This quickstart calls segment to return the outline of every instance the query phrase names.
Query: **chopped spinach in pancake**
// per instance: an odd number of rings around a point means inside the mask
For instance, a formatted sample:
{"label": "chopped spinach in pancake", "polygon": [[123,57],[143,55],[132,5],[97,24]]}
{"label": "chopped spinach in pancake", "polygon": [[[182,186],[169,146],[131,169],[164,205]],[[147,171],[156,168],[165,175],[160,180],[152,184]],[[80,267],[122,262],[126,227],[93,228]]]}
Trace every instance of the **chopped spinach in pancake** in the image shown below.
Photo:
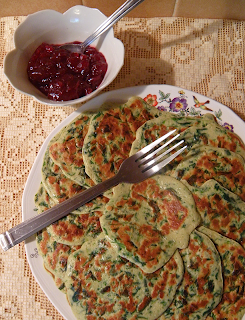
{"label": "chopped spinach in pancake", "polygon": [[164,312],[173,299],[177,288],[183,277],[183,263],[178,251],[174,255],[164,267],[151,274],[145,274],[140,268],[119,256],[114,246],[105,238],[102,236],[91,242],[87,242],[78,250],[70,255],[67,266],[68,265],[66,277],[67,297],[74,314],[79,319],[98,319],[102,320],[109,319],[123,319],[132,320],[141,319],[154,320]]}
{"label": "chopped spinach in pancake", "polygon": [[[164,112],[161,116],[148,121],[139,128],[136,133],[136,138],[133,143],[132,148],[130,154],[133,154],[140,150],[144,147],[157,139],[172,130],[176,128],[176,133],[181,133],[181,140],[184,132],[190,128],[205,128],[208,124],[213,123],[211,124],[216,124],[215,119],[212,115],[206,114],[201,117],[190,117],[180,116],[173,114]],[[197,143],[196,139],[193,135],[192,140],[195,143]],[[188,137],[190,136],[188,133]]]}
{"label": "chopped spinach in pancake", "polygon": [[56,286],[59,290],[65,294],[66,294],[66,289],[64,281],[60,278],[54,275],[53,276],[54,282]]}
{"label": "chopped spinach in pancake", "polygon": [[[102,232],[99,219],[103,212],[96,210],[96,206],[92,206],[92,210],[83,210],[81,214],[77,214],[83,209],[79,208],[63,218],[55,222],[47,227],[47,230],[52,237],[53,240],[60,243],[70,245],[82,245],[85,241],[89,241],[95,238]],[[38,211],[40,213],[55,205],[55,203],[50,197],[46,190],[41,182],[41,184],[37,193],[35,196],[35,204]],[[101,204],[100,207],[101,210]]]}
{"label": "chopped spinach in pancake", "polygon": [[159,116],[162,112],[153,107],[149,106],[144,100],[138,97],[132,97],[126,104],[120,105],[115,105],[113,108],[104,106],[91,119],[88,132],[85,138],[83,148],[83,156],[86,172],[96,184],[109,178],[116,174],[121,164],[129,155],[132,143],[134,141],[137,129],[148,120]]}
{"label": "chopped spinach in pancake", "polygon": [[137,130],[136,138],[132,145],[130,155],[135,153],[153,141],[157,139],[173,129],[176,129],[176,133],[180,133],[180,137],[175,140],[175,143],[183,139],[188,147],[185,152],[180,155],[175,159],[166,167],[161,171],[165,174],[171,174],[171,170],[174,171],[179,162],[185,158],[187,154],[191,149],[207,145],[212,147],[223,148],[239,154],[245,159],[245,146],[241,139],[234,133],[219,125],[211,114],[206,114],[201,117],[182,117],[171,114],[168,116],[164,115],[156,119],[149,120]]}
{"label": "chopped spinach in pancake", "polygon": [[[46,228],[37,234],[36,241],[37,247],[39,254],[43,259],[44,269],[51,274],[58,289],[65,293],[66,289],[65,290],[64,278],[66,270],[66,264],[69,254],[69,247],[65,245],[59,244],[57,242],[47,231]],[[51,207],[55,204],[50,197],[41,183],[38,191],[35,196],[35,205],[39,214]],[[75,247],[76,251],[79,247]]]}
{"label": "chopped spinach in pancake", "polygon": [[[174,144],[183,139],[183,135],[189,128],[193,127],[197,127],[204,128],[210,123],[216,123],[215,118],[211,115],[207,114],[202,117],[187,117],[175,115],[173,114],[165,113],[158,118],[154,119],[148,121],[137,130],[136,134],[136,138],[132,145],[130,155],[133,155],[147,145],[156,140],[170,131],[176,128],[176,131],[170,138],[174,137],[177,133],[181,134],[179,138],[175,139]],[[188,151],[184,151],[182,154],[177,157],[168,165],[162,169],[161,173],[169,175],[171,172],[185,156]],[[186,141],[185,142],[188,147],[186,150],[190,149],[197,142],[196,138],[192,135],[192,145]]]}
{"label": "chopped spinach in pancake", "polygon": [[65,176],[69,179],[86,188],[90,187],[94,184],[92,180],[88,177],[85,171],[85,167],[83,159],[82,150],[85,136],[86,136],[89,126],[90,120],[94,113],[92,112],[83,112],[78,116],[69,124],[60,131],[54,138],[51,143],[49,147],[49,154],[54,163],[60,168]]}
{"label": "chopped spinach in pancake", "polygon": [[245,249],[239,244],[235,241],[223,236],[216,232],[204,227],[200,227],[199,230],[207,235],[214,243],[220,255],[221,259],[223,274],[224,282],[224,286],[222,299],[218,306],[217,306],[207,318],[207,320],[218,320],[222,319],[231,320],[241,320],[245,312]]}
{"label": "chopped spinach in pancake", "polygon": [[41,182],[38,190],[35,196],[34,200],[36,209],[39,214],[55,205],[55,203],[51,198]]}
{"label": "chopped spinach in pancake", "polygon": [[50,151],[46,150],[42,167],[42,182],[50,196],[56,202],[54,203],[59,203],[69,198],[82,191],[86,190],[85,188],[75,183],[71,180],[65,177],[60,169],[53,161],[49,156],[49,152]]}
{"label": "chopped spinach in pancake", "polygon": [[223,148],[233,152],[237,153],[242,156],[245,161],[245,146],[243,142],[240,137],[239,137],[233,132],[220,125],[213,121],[211,122],[206,122],[206,125],[204,127],[200,122],[200,124],[189,127],[181,136],[182,139],[184,139],[189,148],[194,148],[199,147],[203,145],[207,145],[212,147]]}
{"label": "chopped spinach in pancake", "polygon": [[96,237],[102,232],[100,224],[100,218],[103,212],[99,211],[89,212],[91,213],[77,214],[72,214],[72,213],[48,226],[47,229],[54,239],[58,242],[69,245],[82,245],[84,242],[93,240]]}
{"label": "chopped spinach in pancake", "polygon": [[172,174],[172,176],[180,180],[185,180],[192,186],[200,186],[208,180],[213,179],[219,182],[224,187],[236,194],[245,202],[245,161],[240,155],[223,148],[219,148],[204,146],[203,147],[192,149],[184,159],[179,164]]}
{"label": "chopped spinach in pancake", "polygon": [[[42,168],[42,183],[48,193],[52,199],[55,203],[59,203],[69,198],[70,198],[76,194],[86,190],[86,188],[79,185],[65,176],[61,170],[52,160],[49,155],[49,148],[47,148],[44,158]],[[84,205],[73,211],[73,213],[80,214],[88,213],[102,209],[104,205],[108,202],[108,198],[104,196],[99,196]]]}
{"label": "chopped spinach in pancake", "polygon": [[38,234],[36,240],[38,252],[43,259],[44,265],[47,270],[58,279],[58,278],[64,283],[67,267],[67,261],[70,254],[80,248],[80,246],[70,246],[59,243],[52,237],[45,228],[41,233]]}
{"label": "chopped spinach in pancake", "polygon": [[184,263],[184,270],[185,270],[182,282],[178,288],[173,302],[160,318],[160,320],[164,320],[168,319],[175,320],[188,320],[205,319],[210,312],[216,307],[222,298],[223,288],[223,283],[221,263],[220,257],[213,243],[207,236],[200,232],[194,230],[190,236],[190,241],[188,247],[185,249],[179,251]]}
{"label": "chopped spinach in pancake", "polygon": [[117,245],[120,255],[139,266],[144,272],[149,273],[153,272],[164,265],[171,257],[178,248],[187,248],[190,233],[196,228],[200,221],[200,217],[196,210],[194,201],[192,195],[186,187],[180,182],[172,177],[160,175],[155,176],[137,184],[121,184],[115,188],[115,192],[113,197],[106,206],[104,213],[100,220],[102,228],[105,233],[113,244]]}
{"label": "chopped spinach in pancake", "polygon": [[216,181],[211,179],[209,180],[199,187],[190,186],[185,180],[184,182],[193,195],[197,209],[202,218],[202,225],[240,243],[245,249],[245,202],[241,200],[241,198],[227,189],[223,187]]}

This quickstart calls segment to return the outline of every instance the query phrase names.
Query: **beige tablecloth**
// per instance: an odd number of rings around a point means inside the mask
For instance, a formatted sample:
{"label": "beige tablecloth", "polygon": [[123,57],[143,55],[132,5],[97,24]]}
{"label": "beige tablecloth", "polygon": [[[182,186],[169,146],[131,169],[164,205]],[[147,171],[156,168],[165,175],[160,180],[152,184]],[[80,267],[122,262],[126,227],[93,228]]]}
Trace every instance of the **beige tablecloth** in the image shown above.
{"label": "beige tablecloth", "polygon": [[[245,67],[244,55],[245,39],[245,21],[208,20],[181,18],[154,18],[150,19],[124,18],[114,28],[116,37],[122,40],[125,46],[125,64],[117,78],[106,90],[116,89],[131,86],[151,84],[170,84],[197,92],[214,99],[226,105],[235,111],[245,121],[245,77],[244,73]],[[0,159],[0,233],[10,228],[21,221],[21,203],[24,186],[33,163],[42,144],[49,133],[76,108],[74,107],[55,107],[43,105],[24,95],[14,90],[5,77],[3,71],[3,60],[6,53],[13,49],[13,34],[19,24],[26,17],[8,17],[0,19],[0,130],[1,136]],[[0,319],[28,320],[51,319],[59,320],[63,319],[46,297],[35,280],[27,262],[23,242],[5,253],[0,250]]]}

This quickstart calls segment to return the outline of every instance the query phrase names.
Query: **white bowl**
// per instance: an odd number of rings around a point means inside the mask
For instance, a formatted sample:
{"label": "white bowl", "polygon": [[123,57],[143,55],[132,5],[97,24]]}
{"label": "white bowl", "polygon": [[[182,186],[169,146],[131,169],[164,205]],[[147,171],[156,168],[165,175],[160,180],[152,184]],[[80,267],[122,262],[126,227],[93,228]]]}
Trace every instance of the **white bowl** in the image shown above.
{"label": "white bowl", "polygon": [[102,82],[96,90],[85,96],[77,99],[66,101],[54,101],[49,99],[35,87],[30,82],[27,75],[27,68],[28,62],[37,47],[44,42],[51,44],[61,44],[76,41],[84,41],[107,17],[98,10],[86,7],[81,5],[78,5],[71,8],[63,14],[52,10],[45,10],[29,15],[26,19],[16,30],[14,36],[15,49],[7,54],[4,61],[4,73],[14,88],[25,94],[32,96],[38,101],[45,104],[62,106],[81,103],[93,97],[114,80],[124,63],[124,47],[121,41],[114,37],[113,28],[103,34],[95,41],[91,45],[97,48],[104,55],[108,65],[108,69]]}

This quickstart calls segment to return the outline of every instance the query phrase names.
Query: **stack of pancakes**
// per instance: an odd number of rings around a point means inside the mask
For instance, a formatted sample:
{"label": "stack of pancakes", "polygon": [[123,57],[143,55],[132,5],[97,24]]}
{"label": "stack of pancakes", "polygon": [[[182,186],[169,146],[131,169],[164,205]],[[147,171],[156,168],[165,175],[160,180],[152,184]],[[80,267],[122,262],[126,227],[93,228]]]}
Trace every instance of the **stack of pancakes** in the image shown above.
{"label": "stack of pancakes", "polygon": [[177,130],[188,146],[187,150],[156,175],[138,184],[121,184],[51,225],[37,235],[37,245],[44,262],[44,267],[52,274],[56,284],[66,295],[73,312],[78,319],[108,319],[113,320],[164,319],[242,319],[245,309],[245,146],[237,135],[218,124],[211,114],[195,117],[187,117],[158,110],[138,97],[132,97],[125,105],[107,104],[92,112],[83,112],[51,140],[45,154],[42,170],[42,181],[35,197],[36,206],[40,212],[116,174],[123,160],[172,129]]}

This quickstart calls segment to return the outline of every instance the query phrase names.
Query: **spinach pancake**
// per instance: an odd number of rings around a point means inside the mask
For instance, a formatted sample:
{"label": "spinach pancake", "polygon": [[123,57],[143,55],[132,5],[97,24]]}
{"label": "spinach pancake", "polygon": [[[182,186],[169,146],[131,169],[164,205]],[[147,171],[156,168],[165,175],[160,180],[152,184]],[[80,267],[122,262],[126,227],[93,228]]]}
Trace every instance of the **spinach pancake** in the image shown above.
{"label": "spinach pancake", "polygon": [[207,320],[217,320],[221,319],[232,320],[242,320],[243,316],[245,312],[245,251],[243,247],[235,241],[223,236],[216,232],[204,227],[200,227],[199,230],[207,235],[214,243],[220,255],[221,259],[223,274],[224,282],[224,286],[222,300],[218,305],[211,313],[207,318]]}
{"label": "spinach pancake", "polygon": [[205,319],[210,312],[218,305],[222,297],[223,291],[223,283],[221,261],[219,254],[212,241],[204,234],[195,230],[194,230],[190,236],[190,241],[188,246],[186,249],[180,250],[180,254],[183,260],[185,270],[183,279],[181,284],[178,288],[173,302],[160,318],[160,320],[165,320],[169,319],[174,320],[188,320]]}
{"label": "spinach pancake", "polygon": [[164,312],[173,299],[177,288],[183,277],[183,264],[178,252],[176,252],[166,265],[155,272],[150,274],[145,274],[140,268],[119,256],[116,248],[104,237],[100,237],[92,242],[87,242],[78,250],[72,253],[69,258],[67,264],[66,284],[68,301],[77,319],[86,320],[96,319],[105,320],[125,319],[132,320],[143,319],[154,320]]}
{"label": "spinach pancake", "polygon": [[172,176],[180,180],[185,180],[192,186],[201,186],[205,182],[211,179],[218,181],[221,185],[239,196],[245,202],[245,160],[238,154],[223,148],[218,148],[206,146],[202,147],[192,149],[187,155],[184,160],[182,160],[174,171]]}
{"label": "spinach pancake", "polygon": [[83,151],[83,156],[86,172],[93,181],[97,184],[115,175],[117,172],[121,164],[129,155],[132,143],[134,141],[137,129],[143,124],[150,119],[160,116],[161,112],[155,108],[150,106],[142,99],[138,97],[132,97],[126,104],[120,105],[115,105],[112,109],[111,107],[103,106],[91,119],[88,132],[84,140]]}
{"label": "spinach pancake", "polygon": [[164,265],[171,257],[178,247],[182,249],[187,247],[190,233],[197,227],[200,221],[200,217],[196,210],[194,201],[192,195],[186,187],[180,182],[172,177],[160,175],[155,176],[137,184],[121,184],[115,188],[114,196],[107,205],[103,215],[100,219],[101,223],[101,227],[112,243],[118,247],[120,255],[139,266],[144,272],[149,273],[153,272]]}

